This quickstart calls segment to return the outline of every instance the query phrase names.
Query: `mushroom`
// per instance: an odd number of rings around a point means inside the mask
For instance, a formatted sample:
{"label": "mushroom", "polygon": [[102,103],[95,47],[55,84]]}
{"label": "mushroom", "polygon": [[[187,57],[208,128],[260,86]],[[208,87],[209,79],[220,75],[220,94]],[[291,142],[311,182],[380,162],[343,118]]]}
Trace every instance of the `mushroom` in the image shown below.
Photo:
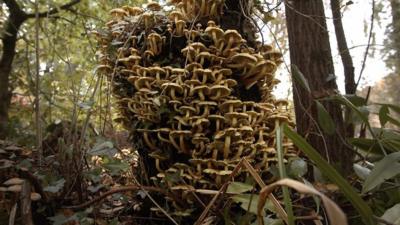
{"label": "mushroom", "polygon": [[196,93],[197,93],[201,101],[204,101],[205,100],[205,96],[209,94],[210,90],[208,86],[206,85],[201,85],[197,86],[190,90],[190,91],[189,95],[192,96]]}
{"label": "mushroom", "polygon": [[235,100],[228,100],[224,102],[220,105],[220,110],[223,112],[231,112],[229,113],[236,111],[234,110],[242,106],[242,101],[240,100],[233,99]]}
{"label": "mushroom", "polygon": [[214,100],[218,100],[225,97],[230,95],[232,90],[224,85],[215,85],[210,88],[210,99]]}
{"label": "mushroom", "polygon": [[153,133],[156,132],[151,130],[145,129],[137,129],[137,131],[142,133],[143,135],[144,140],[147,146],[152,150],[156,150],[158,149],[156,145],[152,142],[154,141],[150,139],[149,134],[149,133]]}
{"label": "mushroom", "polygon": [[245,75],[249,69],[250,70],[257,62],[257,58],[250,54],[246,53],[240,53],[233,56],[233,57],[229,59],[230,63],[226,65],[230,68],[238,69],[242,69],[242,75]]}
{"label": "mushroom", "polygon": [[[180,152],[185,154],[189,154],[189,152],[186,146],[185,142],[185,138],[190,136],[191,134],[192,136],[192,132],[188,130],[175,130],[170,132],[170,140],[174,147]],[[179,145],[176,143],[175,138],[179,138]]]}
{"label": "mushroom", "polygon": [[217,133],[222,129],[225,122],[225,118],[224,116],[213,114],[215,115],[210,115],[208,116],[209,120],[214,121],[215,121],[215,128],[216,126],[215,132]]}
{"label": "mushroom", "polygon": [[110,13],[114,19],[118,20],[116,21],[120,20],[125,19],[123,18],[129,14],[123,9],[121,8],[114,8],[116,9],[112,9],[110,12]]}
{"label": "mushroom", "polygon": [[241,43],[243,39],[242,38],[240,34],[239,34],[237,30],[226,30],[224,34],[224,38],[227,45],[226,44],[225,50],[229,49],[235,45]]}
{"label": "mushroom", "polygon": [[207,101],[195,100],[193,103],[195,104],[197,111],[200,115],[201,117],[206,118],[209,116],[210,112],[210,110],[214,109],[218,104],[216,102],[212,101]]}
{"label": "mushroom", "polygon": [[178,93],[182,94],[183,92],[183,87],[180,85],[174,82],[170,82],[162,84],[163,91],[167,92],[169,96],[171,99],[176,100],[179,98],[175,95]]}
{"label": "mushroom", "polygon": [[38,193],[32,192],[30,195],[30,199],[33,201],[38,201],[42,198],[40,194]]}
{"label": "mushroom", "polygon": [[[171,143],[169,139],[169,134],[171,130],[172,129],[166,128],[161,128],[157,130],[157,136],[159,140],[167,143]],[[164,134],[168,135],[168,138],[166,138],[162,135]]]}
{"label": "mushroom", "polygon": [[211,6],[210,12],[210,16],[212,17],[220,15],[219,14],[219,9],[221,4],[221,0],[214,0]]}
{"label": "mushroom", "polygon": [[206,60],[212,61],[209,59],[212,59],[212,54],[211,54],[208,52],[202,52],[197,55],[195,57],[196,62],[198,62],[202,65],[205,65],[203,64],[207,61]]}
{"label": "mushroom", "polygon": [[225,159],[227,159],[229,155],[230,151],[230,147],[233,137],[237,137],[241,135],[240,134],[237,130],[237,128],[228,128],[224,130],[219,132],[215,135],[215,140],[219,140],[223,139],[224,140],[223,157]]}
{"label": "mushroom", "polygon": [[230,123],[231,127],[236,127],[241,125],[237,123],[239,120],[248,119],[248,115],[245,113],[233,112],[229,112],[224,114],[225,115],[225,119]]}
{"label": "mushroom", "polygon": [[194,72],[195,68],[196,69],[202,68],[202,65],[198,63],[194,62],[193,62],[189,64],[184,68],[189,72]]}
{"label": "mushroom", "polygon": [[233,160],[236,160],[241,158],[243,153],[245,150],[245,149],[250,147],[252,143],[251,141],[239,140],[233,144],[236,148],[237,146],[237,150],[234,156],[233,155]]}
{"label": "mushroom", "polygon": [[215,84],[219,84],[223,79],[232,75],[232,70],[224,68],[219,68],[221,69],[213,70],[214,80],[215,78]]}
{"label": "mushroom", "polygon": [[184,32],[186,38],[189,42],[193,42],[199,35],[200,37],[200,32],[198,30],[190,29],[191,30],[185,29]]}
{"label": "mushroom", "polygon": [[213,70],[207,69],[202,69],[198,68],[200,69],[194,69],[193,74],[193,79],[197,79],[197,80],[201,81],[201,84],[206,85],[208,80],[213,78],[212,71]]}
{"label": "mushroom", "polygon": [[156,55],[160,54],[162,50],[163,40],[163,39],[159,34],[155,33],[151,33],[147,38],[149,47],[150,47],[150,50]]}
{"label": "mushroom", "polygon": [[207,47],[204,44],[200,42],[195,42],[193,43],[192,43],[188,46],[191,46],[195,51],[196,55],[200,54],[200,52],[207,51],[208,51]]}
{"label": "mushroom", "polygon": [[150,12],[146,12],[142,14],[143,20],[144,20],[145,28],[146,30],[150,28],[151,19],[153,16],[154,15]]}
{"label": "mushroom", "polygon": [[121,7],[131,16],[137,16],[143,13],[143,9],[142,9],[139,7],[134,7],[126,6]]}
{"label": "mushroom", "polygon": [[160,4],[156,2],[151,1],[147,4],[146,8],[149,10],[154,11],[160,11],[162,8]]}
{"label": "mushroom", "polygon": [[196,53],[194,48],[189,45],[188,46],[182,49],[181,52],[186,58],[189,62],[189,63],[193,63],[196,56]]}
{"label": "mushroom", "polygon": [[201,117],[196,116],[191,118],[191,123],[193,128],[193,132],[196,133],[203,133],[204,129],[205,130],[204,128],[209,126],[210,122],[208,119]]}
{"label": "mushroom", "polygon": [[160,165],[160,161],[164,161],[168,159],[169,159],[168,155],[167,155],[161,151],[159,150],[152,152],[148,155],[151,157],[155,159],[156,163],[156,168],[159,172],[163,172],[165,171],[161,169]]}
{"label": "mushroom", "polygon": [[213,21],[209,21],[209,25],[208,26],[205,30],[206,33],[210,36],[211,36],[212,40],[213,40],[214,44],[217,48],[218,50],[219,48],[221,52],[222,50],[222,46],[219,45],[224,42],[221,42],[222,39],[224,39],[224,31],[218,27],[216,27],[214,22]]}
{"label": "mushroom", "polygon": [[14,177],[16,178],[12,178],[4,182],[3,185],[8,186],[18,185],[22,185],[25,180],[20,178]]}
{"label": "mushroom", "polygon": [[186,26],[186,21],[182,20],[179,20],[175,23],[176,27],[175,32],[176,36],[180,37],[184,35],[184,33],[185,35],[184,30]]}
{"label": "mushroom", "polygon": [[184,15],[181,12],[177,11],[173,11],[169,14],[169,18],[172,22],[173,20],[175,24],[180,20],[183,20],[184,19]]}
{"label": "mushroom", "polygon": [[204,153],[206,149],[206,143],[207,145],[210,141],[209,138],[206,137],[204,133],[196,133],[191,140],[192,142],[195,146],[195,148],[193,152],[192,157],[200,156],[200,155],[204,154]]}

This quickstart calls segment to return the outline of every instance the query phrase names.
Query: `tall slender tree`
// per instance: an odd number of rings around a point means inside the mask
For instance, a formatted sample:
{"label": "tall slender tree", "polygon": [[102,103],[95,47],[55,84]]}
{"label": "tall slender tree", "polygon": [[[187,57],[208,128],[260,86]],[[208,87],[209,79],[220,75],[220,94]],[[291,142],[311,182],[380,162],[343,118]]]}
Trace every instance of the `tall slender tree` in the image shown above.
{"label": "tall slender tree", "polygon": [[[294,1],[286,0],[285,4],[291,63],[302,72],[310,87],[310,92],[299,83],[293,80],[294,100],[297,128],[299,133],[308,139],[310,144],[315,148],[332,163],[336,164],[344,171],[351,169],[352,151],[346,144],[344,135],[345,131],[345,127],[341,108],[337,104],[327,101],[321,101],[335,123],[336,127],[336,132],[332,135],[325,133],[319,128],[318,121],[318,112],[315,100],[338,94],[336,80],[332,79],[334,72],[334,68],[325,16],[323,0],[296,0]],[[296,73],[293,68],[291,73]]]}
{"label": "tall slender tree", "polygon": [[[338,49],[341,58],[344,71],[345,83],[345,90],[346,94],[352,95],[356,93],[357,86],[355,80],[355,70],[352,57],[351,57],[349,49],[347,43],[346,35],[345,34],[342,20],[341,5],[339,0],[331,0],[331,7],[333,18],[333,23],[334,25]],[[346,136],[350,138],[354,136],[354,124],[350,122],[346,126]],[[350,118],[351,114],[351,110],[347,108],[346,113],[346,118]]]}
{"label": "tall slender tree", "polygon": [[390,34],[389,32],[390,37],[390,41],[389,48],[394,52],[389,57],[387,61],[389,66],[394,70],[395,74],[400,75],[400,1],[398,0],[390,0],[391,11],[392,15],[392,22],[390,26]]}

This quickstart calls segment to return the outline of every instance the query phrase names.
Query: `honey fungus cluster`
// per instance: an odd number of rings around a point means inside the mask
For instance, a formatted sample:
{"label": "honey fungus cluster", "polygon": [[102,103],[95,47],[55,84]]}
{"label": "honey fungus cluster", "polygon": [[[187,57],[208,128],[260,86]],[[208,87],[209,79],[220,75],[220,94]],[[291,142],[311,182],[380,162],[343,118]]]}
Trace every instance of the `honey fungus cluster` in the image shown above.
{"label": "honey fungus cluster", "polygon": [[[101,64],[97,69],[106,74],[112,83],[124,124],[132,131],[134,141],[142,144],[140,148],[153,161],[157,171],[151,179],[155,186],[166,187],[172,195],[166,198],[175,208],[174,213],[178,216],[189,215],[186,210],[195,207],[196,198],[189,193],[196,189],[207,189],[216,190],[226,181],[233,169],[242,158],[248,159],[264,178],[271,178],[270,166],[276,162],[276,143],[275,130],[282,122],[294,126],[285,100],[276,100],[272,94],[272,89],[278,82],[274,77],[277,68],[282,62],[282,55],[270,45],[260,45],[255,48],[248,47],[247,42],[237,30],[222,30],[216,22],[223,11],[224,0],[172,0],[173,10],[166,13],[158,3],[151,2],[144,8],[126,6],[111,11],[112,19],[103,30],[94,33],[98,38],[101,50],[99,56]],[[293,145],[284,138],[283,148],[286,159],[296,155]],[[241,92],[251,96],[255,87],[260,96],[253,96],[258,101],[251,101],[243,98]],[[235,180],[244,181],[246,173],[242,172]]]}

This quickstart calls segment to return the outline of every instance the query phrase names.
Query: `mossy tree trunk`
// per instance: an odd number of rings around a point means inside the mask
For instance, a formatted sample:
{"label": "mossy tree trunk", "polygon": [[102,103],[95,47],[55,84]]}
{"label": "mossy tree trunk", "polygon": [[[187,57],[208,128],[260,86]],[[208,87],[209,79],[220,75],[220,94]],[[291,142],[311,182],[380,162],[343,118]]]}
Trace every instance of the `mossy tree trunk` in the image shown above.
{"label": "mossy tree trunk", "polygon": [[324,106],[336,124],[336,131],[334,135],[328,135],[319,128],[317,111],[315,99],[327,97],[334,95],[338,92],[337,87],[336,80],[330,78],[335,74],[325,16],[323,2],[322,0],[302,0],[290,1],[286,0],[285,3],[291,64],[296,65],[310,84],[311,94],[306,90],[297,82],[293,82],[295,112],[296,114],[297,131],[331,163],[336,165],[341,168],[343,172],[351,170],[353,155],[352,149],[347,146],[345,139],[345,127],[342,109],[338,104],[328,101],[322,101]]}

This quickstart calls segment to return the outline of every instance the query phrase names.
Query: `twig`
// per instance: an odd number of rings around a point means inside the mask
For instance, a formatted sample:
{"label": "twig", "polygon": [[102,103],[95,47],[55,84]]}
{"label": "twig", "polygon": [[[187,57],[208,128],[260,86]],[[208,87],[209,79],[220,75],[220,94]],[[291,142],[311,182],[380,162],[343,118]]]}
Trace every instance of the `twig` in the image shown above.
{"label": "twig", "polygon": [[38,12],[34,14],[26,14],[27,18],[35,18],[40,17],[38,18],[47,17],[50,15],[56,14],[61,10],[68,10],[73,6],[79,3],[80,3],[81,0],[74,0],[70,2],[58,7],[49,10],[49,11],[38,13],[40,12]]}
{"label": "twig", "polygon": [[372,11],[371,18],[370,22],[371,24],[369,32],[368,42],[364,56],[363,62],[362,65],[358,79],[356,84],[355,88],[356,90],[358,86],[362,77],[362,75],[365,69],[366,65],[367,57],[368,57],[369,51],[371,44],[373,34],[375,15],[375,0],[372,0]]}
{"label": "twig", "polygon": [[35,20],[36,18],[35,25],[35,47],[36,67],[35,88],[35,111],[36,133],[36,142],[37,140],[36,146],[38,153],[39,166],[41,167],[43,162],[42,134],[42,130],[40,116],[41,112],[40,105],[40,56],[39,32],[40,28],[39,22],[40,24],[39,17],[39,0],[35,0]]}
{"label": "twig", "polygon": [[33,225],[32,215],[31,206],[31,185],[29,181],[24,181],[22,186],[22,190],[20,195],[21,209],[21,216],[22,224],[27,225]]}
{"label": "twig", "polygon": [[109,196],[116,193],[132,191],[140,190],[142,189],[146,191],[160,192],[161,193],[166,192],[162,189],[153,187],[147,187],[134,185],[130,185],[130,186],[119,187],[106,192],[103,194],[89,201],[78,205],[72,206],[66,206],[62,208],[69,209],[78,210],[86,208],[91,205],[102,200],[108,196]]}
{"label": "twig", "polygon": [[14,225],[15,223],[15,219],[18,206],[17,201],[13,206],[10,212],[9,218],[9,222],[8,225]]}

